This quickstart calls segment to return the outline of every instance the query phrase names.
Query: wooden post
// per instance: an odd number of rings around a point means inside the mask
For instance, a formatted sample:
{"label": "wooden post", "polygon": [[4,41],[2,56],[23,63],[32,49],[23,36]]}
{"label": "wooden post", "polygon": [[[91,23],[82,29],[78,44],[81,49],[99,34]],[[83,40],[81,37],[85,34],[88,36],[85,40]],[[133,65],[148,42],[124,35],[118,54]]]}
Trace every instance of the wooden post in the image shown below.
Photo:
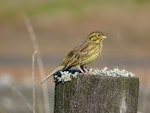
{"label": "wooden post", "polygon": [[77,79],[72,79],[74,80],[64,83],[56,83],[55,88],[55,104],[54,113],[137,113],[138,99],[139,83],[139,79],[135,77],[111,77],[104,76],[104,77],[96,75],[91,76],[79,75],[78,75]]}

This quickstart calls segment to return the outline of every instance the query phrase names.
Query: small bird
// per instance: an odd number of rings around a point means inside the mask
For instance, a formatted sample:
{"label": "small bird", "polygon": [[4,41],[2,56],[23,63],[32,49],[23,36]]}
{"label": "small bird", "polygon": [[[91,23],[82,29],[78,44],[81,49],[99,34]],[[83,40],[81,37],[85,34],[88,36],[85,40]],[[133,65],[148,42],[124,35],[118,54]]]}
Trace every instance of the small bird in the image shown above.
{"label": "small bird", "polygon": [[60,65],[46,77],[45,77],[41,83],[42,84],[51,76],[57,72],[63,70],[61,71],[66,70],[72,67],[77,66],[82,73],[85,73],[87,71],[84,66],[87,64],[91,63],[92,62],[97,58],[99,54],[101,54],[102,49],[103,45],[102,42],[103,44],[103,39],[106,38],[107,38],[102,32],[96,31],[91,33],[90,33],[86,39],[84,40],[82,44],[76,47],[68,53],[66,57],[65,57]]}

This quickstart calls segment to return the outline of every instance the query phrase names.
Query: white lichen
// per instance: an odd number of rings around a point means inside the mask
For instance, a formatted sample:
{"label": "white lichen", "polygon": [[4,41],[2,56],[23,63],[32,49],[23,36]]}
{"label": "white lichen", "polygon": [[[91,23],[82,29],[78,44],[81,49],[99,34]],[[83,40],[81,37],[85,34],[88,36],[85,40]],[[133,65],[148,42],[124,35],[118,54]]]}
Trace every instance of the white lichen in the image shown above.
{"label": "white lichen", "polygon": [[113,70],[108,70],[108,68],[106,67],[102,69],[101,70],[97,68],[92,68],[89,70],[90,74],[94,75],[107,76],[120,77],[134,77],[135,75],[131,72],[129,72],[124,69],[121,70],[117,68],[111,69]]}
{"label": "white lichen", "polygon": [[64,83],[68,81],[71,81],[73,77],[74,78],[77,78],[77,75],[80,73],[76,72],[73,74],[68,71],[60,71],[61,76],[59,76],[55,75],[54,78],[56,82],[60,82]]}
{"label": "white lichen", "polygon": [[[135,75],[131,72],[129,72],[124,69],[121,70],[117,68],[115,68],[111,70],[111,68],[109,71],[107,67],[102,68],[104,69],[92,68],[90,68],[88,73],[92,75],[106,76],[119,77],[134,77]],[[65,83],[65,82],[70,81],[74,78],[77,78],[77,76],[79,73],[80,72],[76,72],[73,74],[69,71],[60,71],[60,76],[56,75],[55,74],[54,78],[56,82],[60,82]]]}

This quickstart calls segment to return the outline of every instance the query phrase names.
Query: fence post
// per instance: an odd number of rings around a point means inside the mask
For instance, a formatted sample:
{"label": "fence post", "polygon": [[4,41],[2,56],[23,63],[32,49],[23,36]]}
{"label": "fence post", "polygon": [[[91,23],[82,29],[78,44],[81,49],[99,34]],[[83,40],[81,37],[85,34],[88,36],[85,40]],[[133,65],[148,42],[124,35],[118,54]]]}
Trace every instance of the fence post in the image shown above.
{"label": "fence post", "polygon": [[56,83],[55,88],[55,98],[54,113],[137,113],[138,100],[139,82],[139,78],[135,77],[113,77],[93,75],[93,76],[78,75],[77,79],[72,79],[74,80],[64,83]]}

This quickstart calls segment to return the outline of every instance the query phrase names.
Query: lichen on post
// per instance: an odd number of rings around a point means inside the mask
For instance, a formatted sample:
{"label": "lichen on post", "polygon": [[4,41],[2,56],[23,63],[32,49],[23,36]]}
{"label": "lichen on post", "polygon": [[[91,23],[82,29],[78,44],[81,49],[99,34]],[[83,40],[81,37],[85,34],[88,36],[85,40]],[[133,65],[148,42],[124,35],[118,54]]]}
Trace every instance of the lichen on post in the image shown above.
{"label": "lichen on post", "polygon": [[[55,104],[54,113],[137,113],[138,98],[139,84],[139,80],[136,76],[135,78],[131,73],[127,74],[132,76],[124,76],[120,75],[114,76],[115,74],[114,70],[106,70],[105,68],[106,73],[105,74],[104,70],[99,71],[99,75],[98,73],[94,75],[90,76],[81,75],[81,74],[77,75],[77,78],[76,78],[64,83],[60,82],[57,82],[55,86]],[[121,70],[120,72],[119,69],[115,72],[121,75]],[[112,76],[106,76],[108,73],[114,75]],[[102,73],[106,75],[101,76]],[[128,71],[124,71],[125,74]]]}

